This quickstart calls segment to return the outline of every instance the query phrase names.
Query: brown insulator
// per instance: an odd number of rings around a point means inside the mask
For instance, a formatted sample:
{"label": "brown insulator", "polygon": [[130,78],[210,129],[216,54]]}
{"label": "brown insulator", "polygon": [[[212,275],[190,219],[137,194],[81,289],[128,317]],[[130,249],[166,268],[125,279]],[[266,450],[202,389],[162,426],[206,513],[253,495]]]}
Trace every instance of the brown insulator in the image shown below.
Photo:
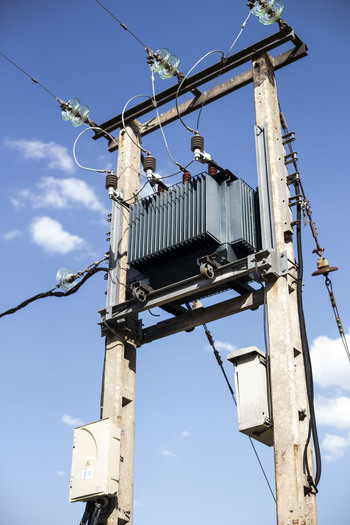
{"label": "brown insulator", "polygon": [[143,159],[143,167],[145,171],[150,170],[154,173],[156,169],[156,159],[151,155],[149,155]]}
{"label": "brown insulator", "polygon": [[216,166],[214,165],[212,165],[216,162],[212,161],[213,163],[213,164],[210,164],[209,162],[208,167],[208,173],[210,176],[214,176],[217,174],[217,170],[218,171]]}
{"label": "brown insulator", "polygon": [[191,138],[191,151],[193,152],[197,149],[199,149],[202,153],[204,150],[204,138],[201,136],[197,134]]}
{"label": "brown insulator", "polygon": [[117,184],[118,180],[116,175],[114,174],[108,174],[106,177],[105,188],[107,189],[111,187],[112,187],[115,189],[117,188]]}
{"label": "brown insulator", "polygon": [[312,276],[322,275],[326,275],[331,272],[339,270],[338,269],[338,267],[330,267],[327,259],[322,256],[320,256],[317,263],[317,268],[318,268],[314,273],[313,271]]}
{"label": "brown insulator", "polygon": [[184,171],[182,177],[182,182],[185,183],[190,182],[191,180],[191,175],[188,171]]}

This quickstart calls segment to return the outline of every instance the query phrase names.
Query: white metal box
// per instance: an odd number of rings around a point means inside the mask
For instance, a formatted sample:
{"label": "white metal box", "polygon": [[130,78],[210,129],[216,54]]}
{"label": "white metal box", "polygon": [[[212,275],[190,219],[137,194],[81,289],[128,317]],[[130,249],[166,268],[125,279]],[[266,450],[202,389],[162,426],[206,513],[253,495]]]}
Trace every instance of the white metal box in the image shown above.
{"label": "white metal box", "polygon": [[85,501],[95,499],[102,496],[111,496],[117,493],[119,481],[120,447],[120,431],[112,421],[107,418],[74,429],[74,434],[73,451],[69,501]]}
{"label": "white metal box", "polygon": [[235,386],[237,402],[238,423],[239,431],[269,446],[273,446],[273,430],[270,424],[270,418],[268,402],[267,389],[266,358],[265,354],[257,347],[252,346],[235,351],[228,355],[227,359],[232,362],[235,368]]}

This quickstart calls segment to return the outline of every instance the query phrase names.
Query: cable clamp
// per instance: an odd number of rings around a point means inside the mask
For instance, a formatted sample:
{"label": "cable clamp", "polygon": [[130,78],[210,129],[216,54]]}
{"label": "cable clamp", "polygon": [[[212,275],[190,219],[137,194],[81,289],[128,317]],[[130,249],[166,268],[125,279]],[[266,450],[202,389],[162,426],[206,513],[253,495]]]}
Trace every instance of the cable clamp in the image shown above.
{"label": "cable clamp", "polygon": [[262,279],[266,281],[273,280],[282,276],[288,276],[288,259],[286,251],[278,252],[275,250],[271,249],[269,250],[264,250],[248,256],[248,267],[252,267],[252,278],[258,281]]}

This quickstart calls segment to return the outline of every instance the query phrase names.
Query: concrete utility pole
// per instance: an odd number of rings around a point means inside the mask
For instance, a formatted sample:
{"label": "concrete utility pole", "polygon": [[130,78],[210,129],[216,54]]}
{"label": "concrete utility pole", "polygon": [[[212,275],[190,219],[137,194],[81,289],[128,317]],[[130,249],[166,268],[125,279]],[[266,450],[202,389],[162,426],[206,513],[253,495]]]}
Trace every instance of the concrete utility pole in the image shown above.
{"label": "concrete utility pole", "polygon": [[[270,358],[272,405],[274,428],[274,446],[277,504],[277,525],[317,525],[316,498],[311,494],[305,496],[303,487],[308,485],[303,469],[303,453],[308,431],[308,418],[302,419],[303,410],[309,410],[308,406],[297,304],[297,292],[291,276],[286,275],[266,284]],[[265,202],[270,201],[271,229],[262,233],[273,248],[279,253],[286,251],[289,261],[295,261],[292,240],[291,220],[288,200],[289,192],[286,181],[286,169],[284,165],[284,148],[282,142],[280,119],[274,70],[270,56],[264,52],[253,61],[253,78],[257,134],[265,132],[266,154],[264,159],[258,158],[258,162],[265,162],[267,166],[267,185]],[[309,451],[309,459],[311,464],[311,451]]]}
{"label": "concrete utility pole", "polygon": [[[125,325],[118,327],[112,321],[108,321],[110,308],[126,300],[127,253],[128,243],[128,210],[118,202],[113,199],[112,210],[110,246],[110,270],[107,291],[107,309],[106,323],[111,329],[106,328],[106,346],[102,401],[102,418],[110,417],[122,432],[120,446],[120,466],[119,489],[117,496],[109,501],[105,522],[109,525],[132,524],[133,520],[134,455],[136,360],[135,330],[136,326],[135,320],[131,320],[126,330]],[[119,139],[119,150],[117,171],[118,183],[118,191],[122,191],[124,200],[133,202],[134,192],[138,191],[140,186],[139,173],[140,168],[141,152],[137,144],[140,144],[140,133],[137,125],[133,122],[120,132]]]}

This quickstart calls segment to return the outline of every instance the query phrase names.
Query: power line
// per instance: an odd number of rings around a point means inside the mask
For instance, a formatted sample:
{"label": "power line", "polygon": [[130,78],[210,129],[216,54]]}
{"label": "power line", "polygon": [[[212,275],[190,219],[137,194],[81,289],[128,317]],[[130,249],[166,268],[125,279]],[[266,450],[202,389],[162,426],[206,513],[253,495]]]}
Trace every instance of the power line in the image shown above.
{"label": "power line", "polygon": [[81,273],[86,273],[82,279],[79,283],[75,284],[73,288],[65,292],[55,292],[60,285],[59,284],[49,291],[38,294],[28,299],[21,303],[17,306],[6,311],[0,314],[0,318],[12,314],[25,307],[34,301],[48,297],[65,297],[73,294],[77,292],[86,281],[96,273],[101,271],[108,272],[108,268],[100,267],[94,267],[89,269],[85,272],[78,272]]}
{"label": "power line", "polygon": [[[244,21],[238,34],[226,54],[220,50],[213,50],[207,53],[200,58],[190,69],[185,76],[182,77],[177,90],[175,99],[176,107],[177,114],[181,122],[187,130],[194,134],[199,134],[199,123],[203,108],[207,99],[217,83],[221,75],[226,61],[230,54],[232,49],[237,42],[246,26],[251,14],[251,10],[248,15]],[[178,105],[178,99],[179,93],[183,84],[189,75],[197,66],[200,62],[213,53],[221,53],[222,57],[221,59],[222,63],[222,66],[218,74],[209,90],[208,90],[200,108],[197,120],[197,129],[195,130],[186,125],[181,116],[179,112]]]}
{"label": "power line", "polygon": [[[236,407],[237,407],[237,402],[231,385],[229,381],[225,371],[223,365],[220,355],[215,346],[215,343],[211,334],[208,329],[206,324],[203,324],[203,327],[208,340],[212,348],[217,362],[222,372],[231,395]],[[253,449],[265,479],[271,494],[276,504],[277,503],[276,498],[274,494],[271,486],[265,471],[262,464],[259,456],[251,437],[248,438]]]}
{"label": "power line", "polygon": [[59,103],[63,103],[63,101],[58,97],[42,84],[23,69],[3,53],[0,50],[0,54],[7,60],[27,76],[36,84],[37,84],[48,93],[56,99]]}
{"label": "power line", "polygon": [[118,22],[123,29],[133,36],[133,38],[137,40],[144,48],[148,54],[153,54],[153,51],[136,36],[127,26],[123,23],[110,11],[98,0],[95,1],[108,13]]}

